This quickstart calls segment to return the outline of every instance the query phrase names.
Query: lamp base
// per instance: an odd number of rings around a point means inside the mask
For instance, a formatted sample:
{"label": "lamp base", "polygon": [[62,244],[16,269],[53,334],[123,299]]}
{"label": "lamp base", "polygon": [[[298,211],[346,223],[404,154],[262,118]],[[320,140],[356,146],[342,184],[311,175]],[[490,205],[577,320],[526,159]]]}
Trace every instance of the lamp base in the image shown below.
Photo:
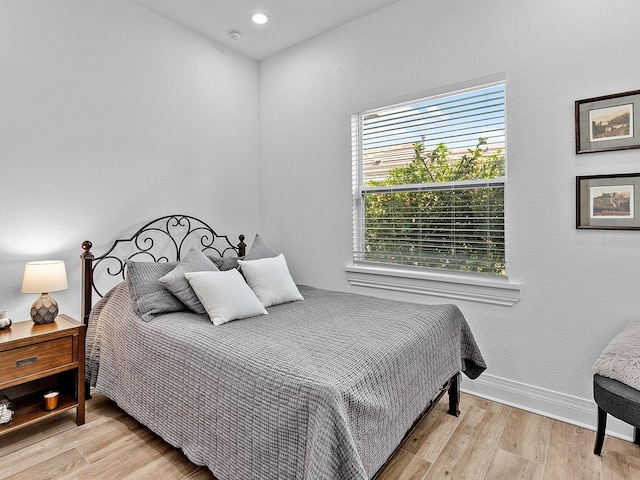
{"label": "lamp base", "polygon": [[31,318],[35,324],[45,324],[53,322],[58,314],[58,305],[56,301],[46,293],[44,293],[31,305],[30,314]]}

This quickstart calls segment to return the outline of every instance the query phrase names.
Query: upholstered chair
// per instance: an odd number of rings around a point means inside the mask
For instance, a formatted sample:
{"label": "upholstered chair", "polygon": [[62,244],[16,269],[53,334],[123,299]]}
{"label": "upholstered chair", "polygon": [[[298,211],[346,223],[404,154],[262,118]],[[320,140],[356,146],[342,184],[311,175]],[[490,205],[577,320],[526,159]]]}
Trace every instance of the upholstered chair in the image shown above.
{"label": "upholstered chair", "polygon": [[634,426],[634,443],[640,447],[640,391],[614,379],[596,374],[593,379],[594,398],[598,408],[598,415],[597,432],[594,453],[599,456],[602,450],[605,434],[607,419],[607,415],[610,414],[619,419]]}

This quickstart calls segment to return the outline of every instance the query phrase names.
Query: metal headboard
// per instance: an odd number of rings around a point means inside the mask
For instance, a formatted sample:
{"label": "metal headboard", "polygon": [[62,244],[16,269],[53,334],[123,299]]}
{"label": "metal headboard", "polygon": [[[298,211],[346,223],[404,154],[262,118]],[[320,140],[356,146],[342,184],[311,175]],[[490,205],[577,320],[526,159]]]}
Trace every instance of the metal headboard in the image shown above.
{"label": "metal headboard", "polygon": [[[219,235],[203,221],[188,215],[168,215],[153,220],[142,227],[129,238],[116,240],[104,254],[96,256],[91,252],[92,242],[87,240],[82,243],[83,253],[81,254],[82,266],[81,316],[86,325],[91,309],[93,291],[101,298],[115,282],[125,279],[126,261],[133,259],[142,261],[163,262],[179,261],[195,245],[206,254],[221,256],[244,256],[246,248],[243,235],[239,235],[239,242],[235,247],[225,235]],[[100,287],[95,283],[102,280]],[[103,287],[103,283],[108,287]]]}

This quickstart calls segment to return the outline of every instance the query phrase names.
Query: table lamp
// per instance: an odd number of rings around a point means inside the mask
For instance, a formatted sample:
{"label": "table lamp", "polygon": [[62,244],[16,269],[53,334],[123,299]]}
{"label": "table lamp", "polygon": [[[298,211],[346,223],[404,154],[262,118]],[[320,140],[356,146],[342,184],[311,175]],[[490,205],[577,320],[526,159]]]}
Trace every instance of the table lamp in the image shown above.
{"label": "table lamp", "polygon": [[21,293],[41,293],[41,295],[32,305],[30,311],[30,316],[35,324],[44,324],[53,322],[58,313],[58,304],[53,298],[49,296],[49,292],[61,291],[68,288],[65,265],[63,261],[40,261],[36,262],[27,262],[25,267]]}

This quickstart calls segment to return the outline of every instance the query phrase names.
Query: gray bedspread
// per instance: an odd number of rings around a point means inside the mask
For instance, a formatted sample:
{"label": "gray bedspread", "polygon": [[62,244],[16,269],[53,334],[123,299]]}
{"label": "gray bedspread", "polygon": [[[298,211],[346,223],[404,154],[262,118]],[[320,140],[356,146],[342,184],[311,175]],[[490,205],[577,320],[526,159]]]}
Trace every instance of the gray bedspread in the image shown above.
{"label": "gray bedspread", "polygon": [[207,466],[219,480],[368,479],[383,465],[432,396],[454,373],[460,370],[475,379],[486,367],[463,315],[455,305],[421,305],[300,286],[304,300],[268,308],[269,315],[214,326],[205,315],[182,312],[158,316],[146,324],[133,311],[126,282],[121,283],[94,307],[87,332],[87,380],[131,415],[185,453],[192,462]]}

